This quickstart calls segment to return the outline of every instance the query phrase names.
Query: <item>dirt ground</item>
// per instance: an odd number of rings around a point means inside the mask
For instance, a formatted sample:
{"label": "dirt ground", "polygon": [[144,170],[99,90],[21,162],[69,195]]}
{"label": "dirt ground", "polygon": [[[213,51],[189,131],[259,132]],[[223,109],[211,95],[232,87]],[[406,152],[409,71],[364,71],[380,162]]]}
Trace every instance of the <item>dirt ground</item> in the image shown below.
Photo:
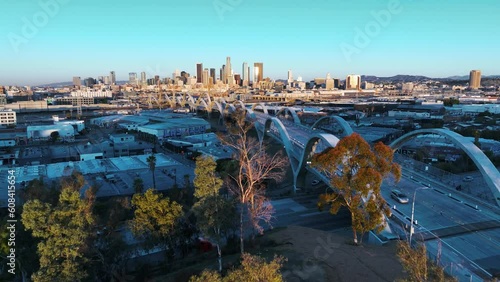
{"label": "dirt ground", "polygon": [[[302,281],[350,281],[394,281],[405,277],[403,269],[396,256],[396,242],[391,242],[383,246],[370,245],[366,243],[361,246],[355,246],[350,243],[352,235],[350,229],[345,229],[334,232],[328,232],[296,226],[291,226],[287,228],[273,232],[260,238],[262,246],[260,254],[270,258],[275,253],[280,254],[288,258],[288,262],[284,266],[282,273],[285,281],[295,282]],[[265,240],[271,240],[276,243],[276,247],[264,247],[270,243]]]}
{"label": "dirt ground", "polygon": [[[365,243],[360,246],[352,246],[352,234],[350,229],[343,229],[333,232],[329,232],[297,226],[290,226],[285,228],[269,231],[262,236],[257,238],[255,245],[246,244],[246,250],[250,253],[264,257],[269,261],[277,254],[286,257],[287,261],[282,269],[283,281],[292,282],[312,281],[325,282],[395,281],[405,277],[403,269],[396,256],[396,241],[391,242],[383,246],[378,246]],[[207,268],[215,269],[215,253],[211,254],[207,253],[203,262],[187,267],[173,273],[156,277],[150,281],[188,281],[190,276]],[[239,260],[239,253],[228,255],[223,255],[223,262],[226,268],[233,265]]]}

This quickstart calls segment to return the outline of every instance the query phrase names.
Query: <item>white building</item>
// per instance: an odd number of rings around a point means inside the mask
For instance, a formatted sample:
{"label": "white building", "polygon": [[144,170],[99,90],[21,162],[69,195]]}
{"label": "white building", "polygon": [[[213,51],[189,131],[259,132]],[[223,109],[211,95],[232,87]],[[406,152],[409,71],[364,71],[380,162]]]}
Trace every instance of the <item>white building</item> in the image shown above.
{"label": "white building", "polygon": [[75,131],[74,127],[70,124],[56,124],[52,125],[45,125],[27,126],[27,136],[28,140],[47,140],[51,138],[51,133],[57,131],[59,135],[62,140],[69,141],[73,140],[75,135]]}
{"label": "white building", "polygon": [[80,97],[99,98],[112,98],[112,91],[108,90],[89,90],[85,91],[73,91],[71,92],[71,96],[76,97]]}
{"label": "white building", "polygon": [[64,120],[62,121],[54,121],[54,124],[65,125],[70,125],[74,127],[75,132],[79,132],[85,129],[85,124],[83,120]]}
{"label": "white building", "polygon": [[17,124],[17,121],[16,112],[12,111],[12,109],[8,109],[6,110],[0,110],[0,125],[13,125]]}
{"label": "white building", "polygon": [[135,137],[134,135],[124,134],[117,134],[113,135],[110,135],[110,140],[115,144],[126,143],[131,142],[135,142]]}

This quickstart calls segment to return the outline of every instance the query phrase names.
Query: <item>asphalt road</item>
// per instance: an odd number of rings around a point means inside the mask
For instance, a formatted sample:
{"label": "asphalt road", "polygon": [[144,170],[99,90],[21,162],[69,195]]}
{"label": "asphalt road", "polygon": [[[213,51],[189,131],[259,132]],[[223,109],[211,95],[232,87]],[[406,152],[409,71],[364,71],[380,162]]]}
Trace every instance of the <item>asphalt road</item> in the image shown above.
{"label": "asphalt road", "polygon": [[[479,206],[475,210],[475,204],[468,204],[457,195],[451,194],[440,189],[429,188],[412,179],[403,178],[397,185],[386,182],[382,187],[382,193],[387,202],[402,213],[402,218],[407,217],[405,222],[409,227],[411,215],[411,209],[414,192],[418,189],[416,193],[414,220],[418,223],[415,227],[414,239],[425,239],[428,249],[437,251],[441,246],[443,250],[443,254],[448,256],[450,267],[459,265],[463,268],[467,266],[477,273],[481,273],[477,266],[486,270],[491,273],[500,273],[500,218],[498,214]],[[408,195],[409,203],[401,204],[390,197],[390,191],[395,188]]]}

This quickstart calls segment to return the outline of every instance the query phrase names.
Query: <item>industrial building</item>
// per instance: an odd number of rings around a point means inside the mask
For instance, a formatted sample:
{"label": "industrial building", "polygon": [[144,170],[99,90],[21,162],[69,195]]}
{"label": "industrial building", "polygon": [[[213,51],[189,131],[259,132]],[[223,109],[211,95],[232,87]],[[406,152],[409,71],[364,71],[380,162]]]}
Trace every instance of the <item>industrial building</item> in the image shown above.
{"label": "industrial building", "polygon": [[205,120],[198,118],[175,118],[177,119],[172,119],[167,122],[151,124],[144,125],[138,127],[139,136],[147,138],[152,136],[157,138],[155,139],[162,143],[163,141],[170,137],[178,137],[204,133],[205,132],[210,129],[210,124]]}
{"label": "industrial building", "polygon": [[31,125],[27,127],[27,136],[28,140],[32,141],[36,141],[49,140],[51,137],[52,132],[58,132],[60,137],[62,141],[73,141],[76,133],[73,125],[69,124],[54,124],[52,125],[39,125],[31,126]]}

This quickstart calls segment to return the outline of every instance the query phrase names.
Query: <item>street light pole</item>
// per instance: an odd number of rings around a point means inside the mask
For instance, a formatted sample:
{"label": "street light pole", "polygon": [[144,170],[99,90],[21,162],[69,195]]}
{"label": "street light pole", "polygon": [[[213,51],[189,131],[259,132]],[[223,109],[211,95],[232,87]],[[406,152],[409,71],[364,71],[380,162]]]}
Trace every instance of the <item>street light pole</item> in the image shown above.
{"label": "street light pole", "polygon": [[415,201],[416,197],[416,193],[418,190],[422,190],[431,189],[428,187],[419,187],[421,188],[416,188],[413,194],[412,206],[411,215],[410,233],[409,238],[409,243],[411,246],[413,230],[414,216]]}

